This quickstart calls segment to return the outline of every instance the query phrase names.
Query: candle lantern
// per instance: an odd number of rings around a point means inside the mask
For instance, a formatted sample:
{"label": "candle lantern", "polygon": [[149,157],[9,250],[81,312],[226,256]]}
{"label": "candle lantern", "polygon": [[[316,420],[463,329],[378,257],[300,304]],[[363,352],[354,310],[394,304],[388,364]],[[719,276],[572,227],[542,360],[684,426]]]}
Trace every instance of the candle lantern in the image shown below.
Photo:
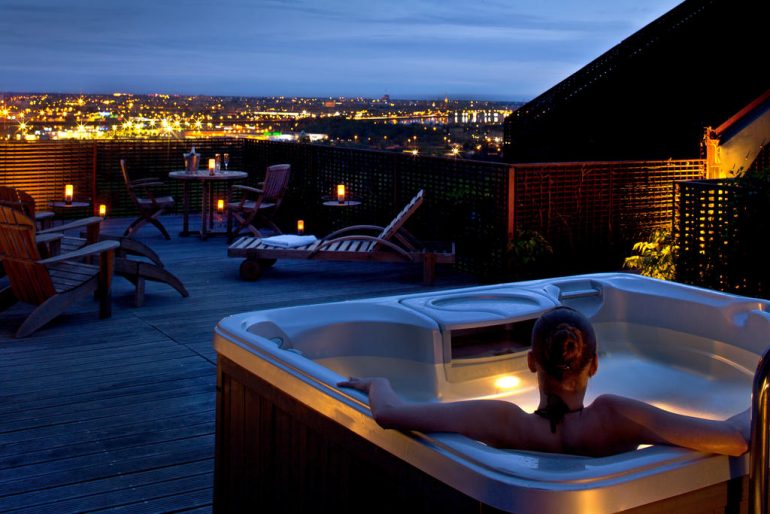
{"label": "candle lantern", "polygon": [[345,186],[344,184],[341,184],[337,185],[337,198],[339,203],[342,204],[345,202],[345,197],[346,193]]}
{"label": "candle lantern", "polygon": [[222,213],[224,212],[224,200],[222,199],[218,199],[217,202],[217,212],[221,214]]}
{"label": "candle lantern", "polygon": [[69,205],[73,202],[74,187],[72,184],[68,184],[66,185],[65,186],[65,191],[64,193],[65,203]]}
{"label": "candle lantern", "polygon": [[305,227],[304,224],[304,220],[301,219],[297,221],[297,231],[298,235],[302,235],[304,232]]}
{"label": "candle lantern", "polygon": [[216,159],[212,158],[211,157],[208,161],[208,169],[209,175],[213,175],[215,174],[216,166]]}
{"label": "candle lantern", "polygon": [[100,217],[106,217],[107,207],[105,204],[101,204],[100,203],[98,212]]}

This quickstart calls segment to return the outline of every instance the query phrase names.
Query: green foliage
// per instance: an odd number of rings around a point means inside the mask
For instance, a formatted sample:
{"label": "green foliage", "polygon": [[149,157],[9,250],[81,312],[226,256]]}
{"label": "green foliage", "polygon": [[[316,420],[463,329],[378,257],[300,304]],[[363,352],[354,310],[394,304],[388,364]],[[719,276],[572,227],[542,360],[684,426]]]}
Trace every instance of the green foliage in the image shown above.
{"label": "green foliage", "polygon": [[523,266],[531,265],[543,258],[553,253],[552,247],[544,237],[538,231],[524,230],[518,230],[513,241],[509,242],[508,247],[508,251],[513,264]]}
{"label": "green foliage", "polygon": [[509,275],[517,279],[527,279],[539,276],[543,271],[547,269],[551,258],[553,254],[553,250],[549,242],[539,232],[531,230],[517,230],[514,239],[508,242],[506,250]]}
{"label": "green foliage", "polygon": [[664,280],[674,280],[676,273],[676,260],[679,247],[673,234],[666,230],[654,230],[650,236],[649,240],[635,243],[633,247],[635,254],[624,259],[624,268],[635,270],[643,275]]}

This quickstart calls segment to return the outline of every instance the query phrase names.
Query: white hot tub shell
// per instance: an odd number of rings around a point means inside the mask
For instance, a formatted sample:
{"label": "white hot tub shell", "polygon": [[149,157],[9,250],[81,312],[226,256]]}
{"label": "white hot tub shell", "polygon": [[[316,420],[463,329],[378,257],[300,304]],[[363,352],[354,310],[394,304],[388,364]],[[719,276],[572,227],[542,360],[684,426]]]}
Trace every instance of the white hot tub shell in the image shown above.
{"label": "white hot tub shell", "polygon": [[[243,313],[225,318],[216,327],[214,344],[221,360],[270,385],[295,402],[392,456],[483,506],[505,512],[615,512],[652,504],[741,479],[747,473],[748,457],[731,458],[656,445],[604,458],[597,458],[495,449],[459,435],[410,433],[381,429],[372,419],[363,394],[335,386],[346,376],[387,376],[401,395],[412,400],[444,402],[475,398],[503,398],[533,412],[538,402],[536,379],[527,369],[526,360],[532,323],[544,312],[562,303],[576,308],[592,320],[599,340],[599,372],[589,385],[586,402],[605,392],[629,396],[678,412],[721,420],[749,408],[754,370],[768,343],[770,316],[767,302],[626,274],[597,274],[580,276]],[[217,432],[217,499],[236,490],[231,482],[247,470],[227,469],[234,459],[223,456],[232,436],[221,408],[233,402],[220,397]]]}

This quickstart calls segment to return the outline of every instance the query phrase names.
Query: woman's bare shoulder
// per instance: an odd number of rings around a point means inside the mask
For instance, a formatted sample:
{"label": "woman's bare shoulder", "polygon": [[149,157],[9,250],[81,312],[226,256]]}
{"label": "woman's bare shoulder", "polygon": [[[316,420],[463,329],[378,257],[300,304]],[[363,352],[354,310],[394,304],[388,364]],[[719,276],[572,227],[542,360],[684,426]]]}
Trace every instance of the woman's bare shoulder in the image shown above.
{"label": "woman's bare shoulder", "polygon": [[643,409],[650,406],[647,403],[627,397],[611,394],[604,394],[597,397],[591,404],[591,408],[600,411],[609,412],[611,411],[617,413],[626,412],[630,409],[632,410]]}
{"label": "woman's bare shoulder", "polygon": [[640,425],[632,420],[636,417],[633,413],[644,406],[639,401],[616,395],[607,394],[596,397],[583,411],[588,415],[582,417],[582,424],[576,425],[567,442],[568,452],[592,456],[606,456],[634,449],[644,438],[640,431]]}
{"label": "woman's bare shoulder", "polygon": [[631,398],[612,394],[605,394],[596,398],[589,407],[596,419],[602,423],[608,431],[625,440],[629,437],[640,437],[643,430],[642,425],[647,425],[659,413],[664,412],[645,402]]}

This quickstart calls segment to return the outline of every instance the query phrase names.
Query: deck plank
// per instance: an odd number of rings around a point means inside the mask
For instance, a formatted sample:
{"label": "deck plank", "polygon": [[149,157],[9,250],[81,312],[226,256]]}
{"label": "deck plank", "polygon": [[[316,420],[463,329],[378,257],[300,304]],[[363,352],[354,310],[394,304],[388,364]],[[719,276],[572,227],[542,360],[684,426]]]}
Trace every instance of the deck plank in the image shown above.
{"label": "deck plank", "polygon": [[[179,237],[181,218],[170,215],[162,219],[173,238],[166,242],[153,227],[143,228],[136,237],[157,252],[168,269],[182,280],[191,295],[185,299],[167,285],[147,282],[143,307],[133,307],[133,285],[121,277],[115,277],[112,290],[113,316],[100,321],[97,301],[82,301],[27,339],[17,340],[12,335],[32,308],[19,303],[0,313],[0,512],[161,512],[175,510],[210,512],[212,504],[216,357],[212,342],[214,325],[225,316],[251,310],[425,291],[418,265],[279,260],[257,283],[241,282],[238,273],[240,258],[228,258],[225,238]],[[442,269],[432,290],[473,284],[470,277]],[[106,220],[102,231],[119,236],[130,219]]]}

